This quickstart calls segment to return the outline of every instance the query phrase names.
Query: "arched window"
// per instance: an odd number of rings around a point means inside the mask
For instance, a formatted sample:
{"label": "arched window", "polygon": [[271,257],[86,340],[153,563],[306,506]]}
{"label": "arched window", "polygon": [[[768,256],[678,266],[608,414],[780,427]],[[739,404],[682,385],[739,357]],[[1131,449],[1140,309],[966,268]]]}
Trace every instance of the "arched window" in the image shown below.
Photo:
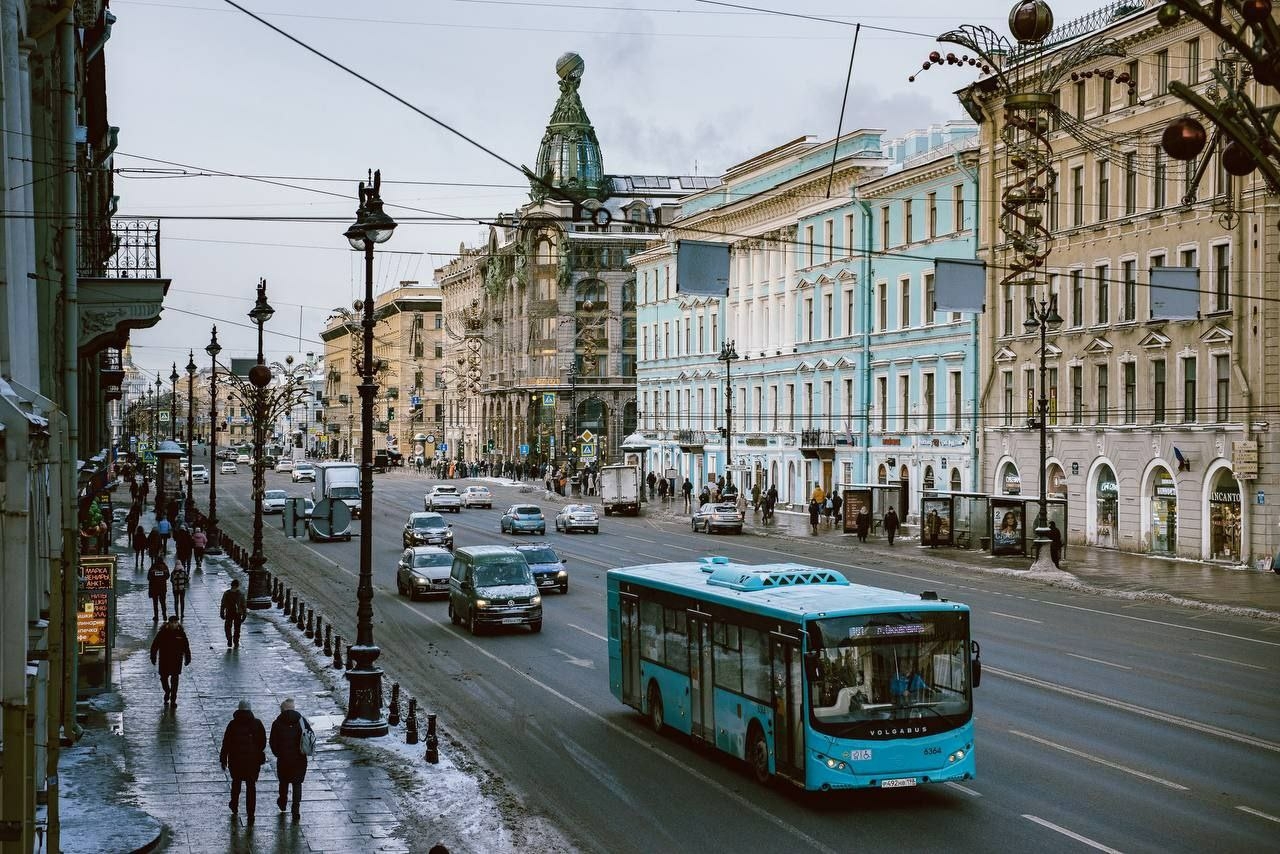
{"label": "arched window", "polygon": [[923,475],[923,489],[928,490],[933,490],[935,487],[935,481],[934,470],[932,466],[926,466]]}
{"label": "arched window", "polygon": [[636,284],[634,278],[623,283],[621,291],[622,307],[622,311],[634,311],[636,308]]}
{"label": "arched window", "polygon": [[878,468],[877,481],[878,484],[887,484],[887,467],[882,463]]}
{"label": "arched window", "polygon": [[635,400],[631,400],[624,403],[622,429],[623,437],[628,436],[635,432],[637,428],[637,405]]}
{"label": "arched window", "polygon": [[953,468],[950,477],[951,491],[958,492],[962,490],[962,484],[960,470],[957,468]]}
{"label": "arched window", "polygon": [[535,253],[535,263],[540,264],[555,264],[556,260],[555,249],[552,241],[546,238],[542,238],[537,241]]}
{"label": "arched window", "polygon": [[607,288],[601,281],[594,279],[588,279],[576,284],[576,310],[581,311],[597,311],[607,308]]}

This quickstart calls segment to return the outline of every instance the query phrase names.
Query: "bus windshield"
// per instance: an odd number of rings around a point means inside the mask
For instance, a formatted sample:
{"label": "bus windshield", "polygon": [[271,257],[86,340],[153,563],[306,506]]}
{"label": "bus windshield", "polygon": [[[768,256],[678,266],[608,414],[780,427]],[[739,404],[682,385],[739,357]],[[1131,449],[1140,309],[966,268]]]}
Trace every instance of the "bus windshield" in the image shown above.
{"label": "bus windshield", "polygon": [[886,731],[882,722],[929,718],[929,730],[963,724],[971,714],[971,687],[969,683],[968,621],[966,612],[925,612],[856,615],[818,620],[810,623],[808,665],[811,713],[814,728],[827,734],[842,737],[872,737]]}

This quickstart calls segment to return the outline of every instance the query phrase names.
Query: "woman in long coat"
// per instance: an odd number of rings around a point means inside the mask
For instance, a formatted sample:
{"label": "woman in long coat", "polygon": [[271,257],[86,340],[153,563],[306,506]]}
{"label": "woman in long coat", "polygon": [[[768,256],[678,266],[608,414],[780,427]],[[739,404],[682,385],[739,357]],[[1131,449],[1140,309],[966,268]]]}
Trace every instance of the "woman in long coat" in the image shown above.
{"label": "woman in long coat", "polygon": [[247,821],[252,825],[255,816],[256,802],[256,783],[259,777],[261,767],[265,762],[267,739],[263,722],[254,716],[249,701],[242,700],[224,732],[220,754],[220,762],[223,769],[231,771],[232,785],[230,808],[233,814],[237,812],[241,785],[245,786],[245,801]]}

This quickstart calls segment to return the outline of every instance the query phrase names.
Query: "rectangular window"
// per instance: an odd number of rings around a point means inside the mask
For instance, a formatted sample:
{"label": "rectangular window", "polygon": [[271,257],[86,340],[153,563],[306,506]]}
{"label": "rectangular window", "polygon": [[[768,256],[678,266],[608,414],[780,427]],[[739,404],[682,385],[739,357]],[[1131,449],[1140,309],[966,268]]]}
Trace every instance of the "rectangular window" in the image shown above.
{"label": "rectangular window", "polygon": [[1100,114],[1105,115],[1111,111],[1112,92],[1111,79],[1105,76],[1101,76]]}
{"label": "rectangular window", "polygon": [[1072,217],[1072,226],[1077,227],[1084,225],[1084,200],[1083,169],[1082,165],[1071,168],[1072,204],[1073,208]]}
{"label": "rectangular window", "polygon": [[1153,198],[1153,208],[1159,210],[1167,205],[1167,167],[1166,156],[1161,145],[1156,145],[1154,149]]}
{"label": "rectangular window", "polygon": [[1166,414],[1166,364],[1164,359],[1153,360],[1153,424],[1165,424]]}
{"label": "rectangular window", "polygon": [[1098,325],[1109,323],[1109,265],[1100,265],[1095,268],[1096,296],[1096,309],[1095,313],[1096,321]]}
{"label": "rectangular window", "polygon": [[1167,93],[1169,80],[1169,51],[1166,49],[1155,52],[1156,81],[1153,94],[1158,97]]}
{"label": "rectangular window", "polygon": [[828,263],[834,259],[834,219],[828,219],[824,220],[824,243],[822,256]]}
{"label": "rectangular window", "polygon": [[1035,380],[1035,372],[1033,368],[1026,368],[1024,371],[1024,392],[1026,404],[1026,415],[1028,419],[1034,418],[1037,412]]}
{"label": "rectangular window", "polygon": [[853,334],[855,292],[853,288],[848,288],[845,292],[845,300],[844,315],[843,334],[847,336]]}
{"label": "rectangular window", "polygon": [[910,429],[909,419],[910,415],[910,379],[908,375],[899,375],[899,391],[901,415],[901,425],[903,430],[906,431]]}
{"label": "rectangular window", "polygon": [[1224,164],[1225,160],[1220,152],[1215,160],[1215,193],[1219,196],[1227,196],[1231,195],[1232,189],[1232,177],[1230,173],[1226,171]]}
{"label": "rectangular window", "polygon": [[1230,307],[1230,244],[1218,244],[1213,247],[1215,284],[1213,311],[1227,311]]}
{"label": "rectangular window", "polygon": [[1060,194],[1057,188],[1058,184],[1055,182],[1049,192],[1047,204],[1048,210],[1049,231],[1056,232],[1060,227]]}
{"label": "rectangular window", "polygon": [[881,207],[881,234],[880,249],[887,249],[890,245],[890,210],[888,206]]}
{"label": "rectangular window", "polygon": [[1109,217],[1110,202],[1109,195],[1109,164],[1107,160],[1098,160],[1097,165],[1097,194],[1096,205],[1098,222],[1105,222]]}
{"label": "rectangular window", "polygon": [[886,282],[881,282],[878,286],[878,322],[877,331],[885,331],[888,329],[887,322],[888,287]]}
{"label": "rectangular window", "polygon": [[853,214],[844,214],[844,227],[845,243],[844,252],[845,256],[851,256],[855,243],[855,220]]}
{"label": "rectangular window", "polygon": [[1186,268],[1193,268],[1197,267],[1197,257],[1198,253],[1196,248],[1181,250],[1180,257],[1180,266]]}
{"label": "rectangular window", "polygon": [[1083,271],[1077,269],[1070,271],[1071,303],[1071,327],[1076,328],[1084,327],[1083,301]]}
{"label": "rectangular window", "polygon": [[827,293],[823,295],[823,324],[822,335],[826,338],[830,338],[834,336],[833,300],[833,294]]}
{"label": "rectangular window", "polygon": [[1188,424],[1197,421],[1197,366],[1195,356],[1183,359],[1184,375],[1183,402],[1183,421]]}
{"label": "rectangular window", "polygon": [[815,337],[814,332],[814,311],[813,300],[811,297],[804,300],[804,315],[806,324],[805,333],[805,341],[813,341]]}
{"label": "rectangular window", "polygon": [[1215,379],[1215,389],[1216,421],[1222,423],[1230,421],[1230,370],[1229,357],[1225,355],[1214,355]]}
{"label": "rectangular window", "polygon": [[934,321],[934,304],[935,300],[934,279],[934,273],[925,273],[923,276],[923,300],[921,308],[922,318],[922,325],[927,326],[933,325]]}
{"label": "rectangular window", "polygon": [[881,377],[877,378],[877,401],[879,412],[879,429],[883,431],[887,430],[887,419],[888,415],[887,406],[887,377]]}
{"label": "rectangular window", "polygon": [[1062,90],[1059,88],[1052,93],[1053,104],[1054,108],[1051,112],[1050,127],[1051,131],[1057,131],[1061,129],[1062,101]]}
{"label": "rectangular window", "polygon": [[1123,283],[1122,321],[1136,321],[1136,260],[1130,259],[1121,262]]}
{"label": "rectangular window", "polygon": [[815,263],[814,229],[812,225],[805,226],[805,235],[806,267],[812,267]]}
{"label": "rectangular window", "polygon": [[900,281],[900,308],[899,327],[905,329],[911,327],[910,308],[910,293],[911,287],[909,279],[904,279]]}
{"label": "rectangular window", "polygon": [[1082,365],[1070,366],[1070,377],[1072,392],[1071,406],[1072,410],[1072,424],[1082,424],[1083,414],[1083,376]]}
{"label": "rectangular window", "polygon": [[1012,286],[1006,286],[1004,294],[1002,318],[1002,334],[1006,336],[1012,336],[1014,333],[1014,291]]}
{"label": "rectangular window", "polygon": [[932,239],[937,236],[938,217],[937,200],[937,192],[932,192],[927,195],[928,217],[928,238]]}
{"label": "rectangular window", "polygon": [[957,233],[965,229],[965,217],[964,184],[956,185],[953,189],[953,232]]}
{"label": "rectangular window", "polygon": [[1002,371],[1003,377],[1003,422],[1005,426],[1010,426],[1013,422],[1014,400],[1014,381],[1013,372],[1009,370]]}
{"label": "rectangular window", "polygon": [[949,377],[951,404],[951,415],[952,429],[960,430],[962,421],[962,398],[963,390],[960,371],[951,371]]}
{"label": "rectangular window", "polygon": [[1058,425],[1058,369],[1054,367],[1047,368],[1048,400],[1048,412],[1047,423],[1052,426]]}
{"label": "rectangular window", "polygon": [[1097,365],[1097,424],[1107,424],[1109,419],[1108,374],[1108,365]]}
{"label": "rectangular window", "polygon": [[913,203],[911,199],[905,199],[902,204],[903,212],[903,245],[911,243],[914,235],[913,218]]}
{"label": "rectangular window", "polygon": [[1124,385],[1123,392],[1124,423],[1131,424],[1136,423],[1136,362],[1124,362],[1123,367],[1123,381]]}
{"label": "rectangular window", "polygon": [[1185,51],[1187,58],[1187,84],[1194,85],[1200,81],[1200,38],[1194,38],[1189,40],[1185,44]]}
{"label": "rectangular window", "polygon": [[924,376],[924,401],[926,429],[931,432],[935,429],[935,375],[927,372]]}
{"label": "rectangular window", "polygon": [[1138,95],[1140,82],[1139,73],[1139,62],[1135,60],[1128,63],[1127,70],[1129,74],[1129,86],[1127,100],[1127,106],[1136,106],[1140,100]]}
{"label": "rectangular window", "polygon": [[1081,80],[1075,83],[1075,116],[1077,120],[1083,120],[1085,112],[1085,81]]}
{"label": "rectangular window", "polygon": [[1124,157],[1124,209],[1125,215],[1132,215],[1136,212],[1137,186],[1136,152],[1127,152]]}

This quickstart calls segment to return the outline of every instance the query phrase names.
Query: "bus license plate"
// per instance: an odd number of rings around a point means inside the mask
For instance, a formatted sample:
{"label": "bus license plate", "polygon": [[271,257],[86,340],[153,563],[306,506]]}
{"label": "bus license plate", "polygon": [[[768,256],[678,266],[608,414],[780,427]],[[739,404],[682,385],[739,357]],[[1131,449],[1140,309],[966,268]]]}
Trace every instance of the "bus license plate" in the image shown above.
{"label": "bus license plate", "polygon": [[897,779],[890,779],[882,780],[880,784],[881,788],[915,787],[918,781],[914,778],[899,778]]}
{"label": "bus license plate", "polygon": [[522,618],[516,617],[510,617],[501,619],[503,624],[519,624],[522,622]]}

